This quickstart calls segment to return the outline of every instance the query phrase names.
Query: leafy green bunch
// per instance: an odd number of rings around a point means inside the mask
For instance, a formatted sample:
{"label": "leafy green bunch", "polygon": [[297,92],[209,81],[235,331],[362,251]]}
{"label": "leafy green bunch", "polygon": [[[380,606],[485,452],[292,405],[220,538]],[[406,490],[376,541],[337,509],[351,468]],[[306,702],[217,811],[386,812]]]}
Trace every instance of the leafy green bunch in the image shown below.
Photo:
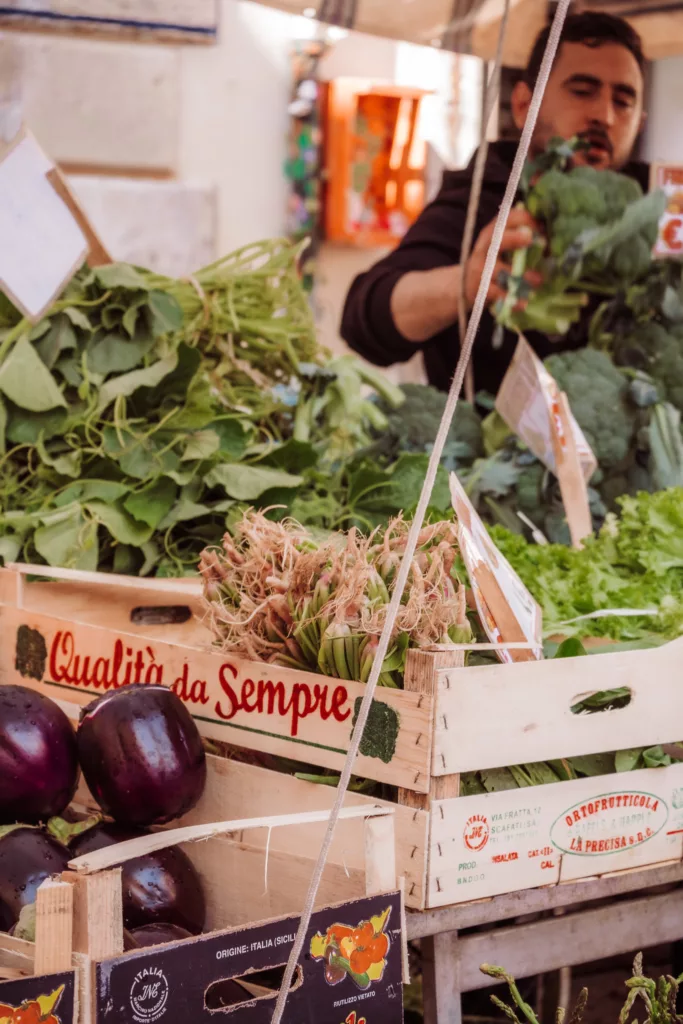
{"label": "leafy green bunch", "polygon": [[[349,356],[327,363],[327,353],[317,345],[311,312],[297,271],[297,250],[276,240],[239,252],[180,282],[122,263],[79,272],[39,325],[30,325],[5,297],[0,297],[0,557],[75,568],[164,575],[194,572],[202,548],[221,539],[228,517],[244,506],[290,504],[336,473],[340,481],[331,519],[349,514],[349,482],[343,472],[351,455],[368,442],[370,429],[381,429],[386,417],[367,396],[378,388],[388,409],[398,404],[404,396],[381,377]],[[314,525],[328,525],[319,509]]]}
{"label": "leafy green bunch", "polygon": [[[529,166],[524,181],[523,204],[540,226],[545,239],[537,239],[529,249],[515,252],[512,262],[512,274],[506,298],[498,303],[494,311],[501,326],[520,332],[539,331],[549,336],[563,336],[579,318],[591,295],[611,295],[641,279],[648,271],[661,217],[667,201],[661,191],[644,196],[638,184],[626,175],[580,166],[570,167],[572,156],[581,143],[553,140],[538,162]],[[543,285],[532,291],[523,278],[528,269],[542,273]]]}

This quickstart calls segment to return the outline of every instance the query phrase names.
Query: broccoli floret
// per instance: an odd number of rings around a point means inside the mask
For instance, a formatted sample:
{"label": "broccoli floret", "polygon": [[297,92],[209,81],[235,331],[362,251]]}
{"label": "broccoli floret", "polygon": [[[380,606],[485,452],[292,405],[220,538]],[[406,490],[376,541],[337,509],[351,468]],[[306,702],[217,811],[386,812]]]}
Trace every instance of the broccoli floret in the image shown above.
{"label": "broccoli floret", "polygon": [[[380,407],[389,422],[386,429],[377,433],[378,441],[382,453],[394,457],[400,452],[427,452],[432,448],[447,401],[446,394],[428,385],[414,384],[405,384],[400,387],[406,397],[399,409],[391,409],[381,402]],[[449,433],[444,453],[450,467],[470,465],[484,454],[484,448],[481,422],[473,406],[461,400],[458,405]]]}
{"label": "broccoli floret", "polygon": [[608,470],[617,466],[626,459],[632,446],[636,429],[636,412],[628,403],[629,381],[604,353],[590,348],[551,356],[547,359],[545,365],[562,391],[566,393],[573,413],[602,468]]}
{"label": "broccoli floret", "polygon": [[[538,245],[514,253],[508,295],[495,309],[496,319],[504,326],[521,332],[536,330],[551,336],[565,335],[573,323],[577,322],[591,294],[613,294],[643,279],[652,266],[652,251],[665,201],[660,192],[643,197],[641,187],[632,179],[616,172],[581,166],[566,172],[552,167],[535,180],[529,188],[525,201],[528,211],[542,224],[548,243],[544,254]],[[544,282],[542,287],[532,293],[523,279],[526,270],[540,269]]]}
{"label": "broccoli floret", "polygon": [[656,383],[660,398],[670,403],[683,412],[683,325],[674,325],[668,328],[654,320],[640,324],[634,324],[631,331],[613,340],[612,345],[613,358],[616,365],[643,371],[649,375]]}

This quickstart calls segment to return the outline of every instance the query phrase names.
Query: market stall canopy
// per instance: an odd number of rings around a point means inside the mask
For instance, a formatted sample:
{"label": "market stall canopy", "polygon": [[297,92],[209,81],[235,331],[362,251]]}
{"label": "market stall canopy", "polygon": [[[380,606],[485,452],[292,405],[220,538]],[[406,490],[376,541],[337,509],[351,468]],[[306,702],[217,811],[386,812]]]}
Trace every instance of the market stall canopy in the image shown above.
{"label": "market stall canopy", "polygon": [[[488,60],[493,58],[505,0],[259,0],[267,5],[295,14],[309,14],[326,23],[373,34],[475,55]],[[643,36],[648,57],[656,59],[683,53],[683,0],[575,0],[574,10],[602,10],[627,17]],[[550,0],[511,0],[511,14],[504,57],[506,66],[524,66],[532,42],[554,8]]]}

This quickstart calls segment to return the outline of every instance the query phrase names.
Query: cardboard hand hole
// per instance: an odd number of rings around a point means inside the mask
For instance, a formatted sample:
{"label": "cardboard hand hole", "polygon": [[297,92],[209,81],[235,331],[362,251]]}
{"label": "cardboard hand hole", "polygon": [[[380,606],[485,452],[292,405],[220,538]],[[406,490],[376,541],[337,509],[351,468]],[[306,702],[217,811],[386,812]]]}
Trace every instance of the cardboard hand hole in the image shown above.
{"label": "cardboard hand hole", "polygon": [[146,606],[134,608],[130,614],[130,621],[136,625],[172,625],[183,624],[189,621],[192,617],[191,609],[186,606],[179,605],[175,606]]}
{"label": "cardboard hand hole", "polygon": [[[250,972],[244,975],[213,982],[205,992],[205,1008],[210,1011],[227,1010],[231,1012],[259,1000],[276,998],[283,981],[286,963],[268,969]],[[298,988],[302,983],[303,978],[300,966],[298,966],[291,985],[290,992]]]}
{"label": "cardboard hand hole", "polygon": [[605,691],[592,691],[576,696],[570,709],[572,714],[579,715],[593,714],[623,709],[629,705],[633,698],[632,690],[626,687]]}

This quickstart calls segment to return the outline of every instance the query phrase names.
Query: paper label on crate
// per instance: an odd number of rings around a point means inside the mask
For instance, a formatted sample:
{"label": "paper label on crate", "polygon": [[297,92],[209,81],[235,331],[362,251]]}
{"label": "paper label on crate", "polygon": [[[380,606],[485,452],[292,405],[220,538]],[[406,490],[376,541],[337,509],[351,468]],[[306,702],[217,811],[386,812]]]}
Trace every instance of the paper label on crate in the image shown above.
{"label": "paper label on crate", "polygon": [[39,320],[83,263],[88,253],[88,242],[65,202],[57,193],[47,177],[54,167],[33,137],[26,133],[10,150],[0,164],[0,287],[23,314],[33,321]]}
{"label": "paper label on crate", "polygon": [[478,611],[488,637],[492,643],[529,642],[532,646],[527,649],[498,650],[498,657],[504,662],[542,659],[542,618],[541,609],[515,571],[494,544],[462,485],[455,474],[450,474],[450,483],[452,503],[458,520],[458,533],[461,550],[468,572]]}
{"label": "paper label on crate", "polygon": [[[277,991],[277,979],[256,974],[286,965],[296,935],[298,916],[186,940],[155,951],[146,950],[96,964],[97,1019],[100,1024],[156,1024],[180,1024],[215,1021],[217,1011],[240,1018],[240,1007],[249,1004],[255,1021],[270,1021]],[[401,894],[391,893],[355,901],[316,912],[311,919],[294,985],[287,1000],[283,1021],[289,1024],[320,1021],[332,1024],[403,1024],[403,946]]]}
{"label": "paper label on crate", "polygon": [[667,197],[667,207],[660,222],[658,238],[654,250],[654,256],[662,258],[683,258],[683,167],[664,164],[653,164],[651,171],[651,191],[662,189]]}
{"label": "paper label on crate", "polygon": [[[46,1024],[75,1024],[75,975],[73,971],[59,974],[20,978],[16,980],[0,981],[0,1000],[3,1024],[12,1024],[13,1020],[30,1021],[40,1021]],[[8,1011],[14,1010],[14,1015]]]}
{"label": "paper label on crate", "polygon": [[[683,764],[667,768],[642,770],[441,801],[432,817],[434,831],[431,852],[430,905],[445,905],[525,889],[681,859],[683,855]],[[448,851],[450,872],[445,862],[439,867],[439,850]]]}
{"label": "paper label on crate", "polygon": [[[558,407],[559,391],[557,384],[526,340],[520,336],[515,352],[496,399],[496,409],[511,429],[540,461],[554,474],[558,474],[554,436],[558,431],[561,437],[562,431]],[[579,425],[572,415],[571,420],[575,444],[582,472],[586,481],[590,480],[597,468],[597,461]]]}

